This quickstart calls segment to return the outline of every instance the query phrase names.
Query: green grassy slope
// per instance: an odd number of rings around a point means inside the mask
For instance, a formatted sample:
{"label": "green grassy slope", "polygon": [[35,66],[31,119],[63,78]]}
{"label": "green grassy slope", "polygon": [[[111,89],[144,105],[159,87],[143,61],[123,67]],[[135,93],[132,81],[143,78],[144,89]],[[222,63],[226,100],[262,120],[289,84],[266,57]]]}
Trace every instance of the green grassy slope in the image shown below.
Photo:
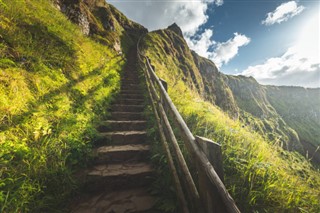
{"label": "green grassy slope", "polygon": [[320,164],[320,152],[318,149],[316,154],[314,154],[315,151],[320,145],[320,89],[309,89],[298,87],[284,87],[266,86],[266,93],[270,102],[286,123],[291,127],[296,130],[303,145],[305,149],[308,153],[308,157],[312,158]]}
{"label": "green grassy slope", "polygon": [[226,76],[228,84],[236,100],[237,104],[244,115],[240,118],[248,122],[252,127],[257,129],[261,132],[267,133],[267,137],[273,141],[279,141],[286,144],[282,145],[290,150],[296,150],[304,154],[307,150],[309,158],[314,157],[315,162],[320,162],[320,152],[314,153],[319,145],[320,113],[320,89],[307,89],[300,87],[290,87],[264,86],[259,84],[252,78],[241,76]]}
{"label": "green grassy slope", "polygon": [[296,150],[303,154],[303,148],[298,136],[295,130],[290,127],[274,107],[273,103],[270,103],[269,98],[267,94],[267,88],[259,84],[255,79],[251,77],[239,76],[225,76],[226,81],[232,92],[235,98],[237,104],[241,110],[241,114],[240,119],[243,121],[253,129],[261,133],[263,133],[268,140],[273,141],[283,147],[289,150]]}
{"label": "green grassy slope", "polygon": [[308,89],[300,87],[283,87],[267,86],[266,89],[268,98],[276,110],[289,125],[297,131],[301,139],[307,141],[312,142],[316,145],[320,145],[320,104],[320,89]]}
{"label": "green grassy slope", "polygon": [[[113,7],[102,1],[59,1],[37,0],[28,1],[20,0],[0,0],[0,212],[49,212],[62,207],[58,205],[76,185],[71,177],[72,170],[78,166],[83,165],[90,156],[90,149],[96,136],[95,127],[99,120],[108,114],[107,109],[111,100],[120,88],[120,73],[125,61],[124,55],[119,55],[120,50],[125,52],[133,42],[130,36],[135,34],[134,29],[145,30],[141,26],[129,21]],[[58,10],[57,5],[68,7],[78,8],[79,14],[87,17],[90,29],[89,37],[82,34],[82,30],[78,25],[76,17],[66,16]],[[106,17],[110,24],[104,23]]]}
{"label": "green grassy slope", "polygon": [[[185,52],[189,51],[185,43],[179,38],[179,33],[172,32],[172,29],[152,32],[147,35],[143,40],[142,48],[145,54],[150,58],[158,76],[164,79],[168,82],[168,91],[173,101],[191,129],[194,134],[202,135],[212,139],[222,144],[224,159],[224,166],[226,177],[226,185],[243,212],[320,212],[320,206],[319,200],[320,196],[320,172],[313,168],[307,160],[297,153],[286,151],[276,144],[272,143],[264,137],[252,130],[250,126],[247,126],[239,121],[231,118],[217,106],[204,100],[204,95],[189,82],[193,82],[192,75],[186,75],[182,73],[181,67],[185,66],[178,58],[183,58],[190,59],[189,54],[185,55],[179,49]],[[188,66],[197,66],[193,60],[190,60]],[[174,44],[176,40],[180,41],[178,50]]]}
{"label": "green grassy slope", "polygon": [[[253,130],[263,134],[265,138],[289,150],[296,150],[303,153],[303,149],[296,131],[289,126],[287,124],[269,102],[265,88],[256,82],[253,78],[249,78],[240,76],[227,76],[218,71],[214,63],[206,58],[201,57],[189,49],[183,37],[180,28],[174,24],[164,31],[160,29],[154,37],[157,43],[161,44],[162,48],[155,47],[156,54],[163,60],[170,60],[168,69],[176,69],[179,74],[178,79],[182,78],[192,90],[196,91],[203,99],[212,103],[219,107],[235,119],[239,118],[246,125]],[[164,58],[166,55],[171,56],[169,59]],[[171,64],[175,64],[177,67],[171,67]]]}

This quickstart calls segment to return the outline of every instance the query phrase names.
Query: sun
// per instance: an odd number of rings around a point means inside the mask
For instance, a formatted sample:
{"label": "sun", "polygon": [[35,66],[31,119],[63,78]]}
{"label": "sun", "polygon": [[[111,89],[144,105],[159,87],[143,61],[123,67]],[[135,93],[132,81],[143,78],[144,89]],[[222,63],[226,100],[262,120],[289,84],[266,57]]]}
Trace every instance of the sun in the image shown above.
{"label": "sun", "polygon": [[316,10],[307,17],[306,18],[301,29],[300,33],[298,33],[296,42],[295,47],[298,54],[309,59],[310,60],[320,63],[320,29],[319,10]]}

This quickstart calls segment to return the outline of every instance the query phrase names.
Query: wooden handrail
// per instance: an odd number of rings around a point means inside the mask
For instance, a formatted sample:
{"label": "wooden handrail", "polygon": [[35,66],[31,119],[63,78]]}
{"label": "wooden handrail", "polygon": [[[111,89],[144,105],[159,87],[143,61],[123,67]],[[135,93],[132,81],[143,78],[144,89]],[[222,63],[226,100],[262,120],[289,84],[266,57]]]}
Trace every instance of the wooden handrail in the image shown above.
{"label": "wooden handrail", "polygon": [[[174,147],[175,154],[178,155],[178,161],[184,175],[187,181],[188,190],[192,192],[193,201],[196,202],[196,212],[200,212],[203,211],[199,207],[199,194],[192,178],[183,157],[180,149],[177,143],[169,122],[165,113],[164,106],[174,120],[175,125],[178,127],[180,134],[184,140],[188,151],[197,164],[199,170],[203,171],[206,175],[206,177],[210,183],[216,187],[217,191],[223,202],[226,208],[229,213],[240,213],[240,211],[236,205],[235,202],[228,192],[225,186],[221,180],[219,176],[205,154],[197,144],[196,139],[191,132],[180,114],[173,103],[166,90],[154,71],[150,63],[149,59],[145,56],[146,64],[145,62],[146,69],[144,70],[148,85],[154,89],[155,89],[153,83],[154,81],[159,89],[160,102],[158,102],[158,106],[154,104],[154,109],[157,113],[157,119],[164,119],[164,126],[169,132],[169,136]],[[137,53],[140,61],[143,63],[144,60],[141,58],[142,54],[140,53],[139,46],[141,38],[140,38],[137,45]],[[150,96],[154,96],[157,91],[149,91]],[[163,106],[161,102],[165,102]],[[206,208],[207,212],[210,211]]]}
{"label": "wooden handrail", "polygon": [[[178,173],[174,164],[173,158],[170,152],[169,146],[164,133],[163,126],[161,125],[159,115],[156,109],[156,105],[159,101],[159,98],[156,96],[155,89],[149,80],[149,78],[144,78],[146,79],[146,83],[150,85],[150,87],[147,87],[150,95],[153,111],[155,115],[160,135],[161,141],[167,157],[169,166],[171,171],[172,171],[176,190],[177,190],[178,197],[181,207],[182,211],[186,213],[189,213],[188,206],[184,195],[178,175]],[[148,75],[148,72],[144,74]]]}

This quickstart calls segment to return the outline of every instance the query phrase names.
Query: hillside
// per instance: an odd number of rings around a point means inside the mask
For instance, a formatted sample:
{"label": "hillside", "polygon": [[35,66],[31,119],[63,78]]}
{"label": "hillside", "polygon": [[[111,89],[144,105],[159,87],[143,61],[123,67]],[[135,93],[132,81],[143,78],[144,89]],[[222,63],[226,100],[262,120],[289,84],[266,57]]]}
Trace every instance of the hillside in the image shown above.
{"label": "hillside", "polygon": [[[155,37],[157,43],[161,44],[162,48],[156,49],[160,58],[168,54],[174,56],[171,58],[161,58],[168,61],[169,68],[178,69],[179,74],[187,83],[192,90],[196,90],[201,97],[210,102],[218,106],[234,118],[238,118],[255,131],[262,133],[266,139],[273,141],[288,150],[295,150],[305,155],[308,149],[308,157],[320,155],[320,153],[314,153],[318,144],[318,134],[317,130],[320,124],[318,109],[315,109],[320,100],[320,89],[311,90],[300,88],[295,88],[301,92],[295,96],[295,101],[291,99],[290,95],[282,96],[271,91],[291,91],[295,93],[291,87],[271,87],[260,85],[255,79],[242,76],[230,76],[222,74],[217,68],[213,62],[205,58],[201,57],[189,49],[183,38],[181,31],[177,25],[174,24],[164,31],[160,30]],[[301,119],[290,120],[286,115],[287,111],[283,110],[287,104],[296,107],[295,113],[297,117],[304,118],[306,115],[302,113],[308,113],[308,121]],[[310,91],[304,95],[302,91]],[[172,67],[173,63],[177,67]],[[309,125],[308,129],[304,128]],[[312,150],[309,146],[313,146]]]}
{"label": "hillside", "polygon": [[112,6],[101,0],[60,0],[49,1],[45,0],[22,1],[14,0],[0,0],[0,182],[0,212],[49,212],[61,208],[61,202],[66,200],[70,193],[76,186],[71,174],[75,168],[85,165],[90,156],[92,144],[97,135],[95,128],[101,119],[108,115],[106,109],[120,88],[120,75],[126,60],[125,53],[141,32],[147,32],[142,26],[130,21]]}
{"label": "hillside", "polygon": [[[169,94],[195,135],[205,136],[222,144],[223,151],[226,186],[243,212],[320,212],[320,173],[312,164],[294,150],[304,153],[304,149],[308,150],[308,156],[312,157],[315,146],[319,145],[319,89],[309,89],[285,87],[261,86],[254,79],[240,76],[226,76],[220,72],[212,61],[199,56],[187,46],[180,28],[175,23],[167,29],[148,33],[144,27],[128,19],[114,7],[103,0],[0,0],[0,212],[66,212],[65,204],[72,196],[73,191],[79,186],[73,175],[79,168],[87,166],[92,158],[92,148],[99,137],[96,129],[102,120],[111,115],[110,106],[120,90],[120,77],[127,61],[129,50],[143,34],[142,50],[150,58],[158,76],[166,80],[169,86]],[[158,190],[173,192],[169,174],[164,179],[158,180]],[[164,209],[175,210],[175,199],[170,195],[164,203]],[[154,153],[154,159],[159,158],[163,168],[166,160],[158,153]]]}
{"label": "hillside", "polygon": [[320,192],[313,184],[320,185],[319,172],[304,157],[295,152],[285,150],[297,150],[302,152],[302,147],[297,134],[278,113],[277,108],[273,103],[265,86],[261,86],[254,79],[240,76],[227,76],[219,72],[213,62],[199,56],[189,49],[178,26],[174,24],[166,29],[148,33],[144,38],[141,46],[146,56],[150,58],[152,64],[158,76],[167,81],[169,95],[195,135],[203,135],[220,143],[223,149],[226,184],[239,206],[243,212],[318,212],[320,207],[318,203]]}
{"label": "hillside", "polygon": [[320,89],[307,89],[300,87],[288,87],[264,86],[257,83],[255,79],[242,76],[226,76],[228,84],[232,91],[239,107],[245,113],[250,113],[250,115],[245,115],[241,117],[254,128],[262,132],[266,133],[269,139],[275,141],[284,141],[288,144],[281,145],[290,150],[296,150],[312,159],[315,162],[319,162],[320,152],[315,152],[319,143],[320,134],[319,136],[320,121],[319,117],[320,113],[318,107],[320,103]]}
{"label": "hillside", "polygon": [[320,144],[320,107],[320,89],[310,89],[298,87],[284,87],[266,86],[266,92],[269,100],[272,105],[275,109],[281,116],[286,123],[298,133],[301,142],[307,153],[309,157],[320,163],[320,155],[319,150],[315,155],[314,152]]}

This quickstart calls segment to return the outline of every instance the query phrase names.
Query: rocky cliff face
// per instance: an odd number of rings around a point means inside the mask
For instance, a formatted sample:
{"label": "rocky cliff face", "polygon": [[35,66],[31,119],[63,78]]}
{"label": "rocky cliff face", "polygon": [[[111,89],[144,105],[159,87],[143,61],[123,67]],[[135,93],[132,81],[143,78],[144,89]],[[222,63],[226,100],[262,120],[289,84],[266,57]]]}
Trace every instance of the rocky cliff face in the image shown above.
{"label": "rocky cliff face", "polygon": [[165,55],[168,60],[168,65],[174,67],[174,69],[181,73],[181,78],[195,91],[206,100],[220,107],[236,118],[238,114],[238,109],[235,103],[231,92],[224,80],[224,76],[220,73],[213,62],[196,54],[195,52],[190,50],[183,36],[181,29],[174,23],[165,30],[155,31],[159,36],[156,44],[159,51],[157,54],[161,57]]}
{"label": "rocky cliff face", "polygon": [[239,110],[236,104],[232,93],[225,80],[225,76],[220,72],[212,61],[202,57],[197,54],[192,50],[193,60],[200,72],[203,84],[204,90],[203,97],[207,100],[213,103],[229,113],[232,117],[237,118],[239,114]]}
{"label": "rocky cliff face", "polygon": [[98,41],[108,45],[112,45],[115,50],[119,52],[126,51],[130,45],[134,43],[133,40],[137,40],[138,37],[142,34],[147,33],[147,29],[140,25],[128,19],[119,11],[116,8],[109,4],[104,0],[55,0],[55,4],[58,9],[67,16],[70,20],[78,25],[81,29],[84,35],[91,36],[98,40]]}

